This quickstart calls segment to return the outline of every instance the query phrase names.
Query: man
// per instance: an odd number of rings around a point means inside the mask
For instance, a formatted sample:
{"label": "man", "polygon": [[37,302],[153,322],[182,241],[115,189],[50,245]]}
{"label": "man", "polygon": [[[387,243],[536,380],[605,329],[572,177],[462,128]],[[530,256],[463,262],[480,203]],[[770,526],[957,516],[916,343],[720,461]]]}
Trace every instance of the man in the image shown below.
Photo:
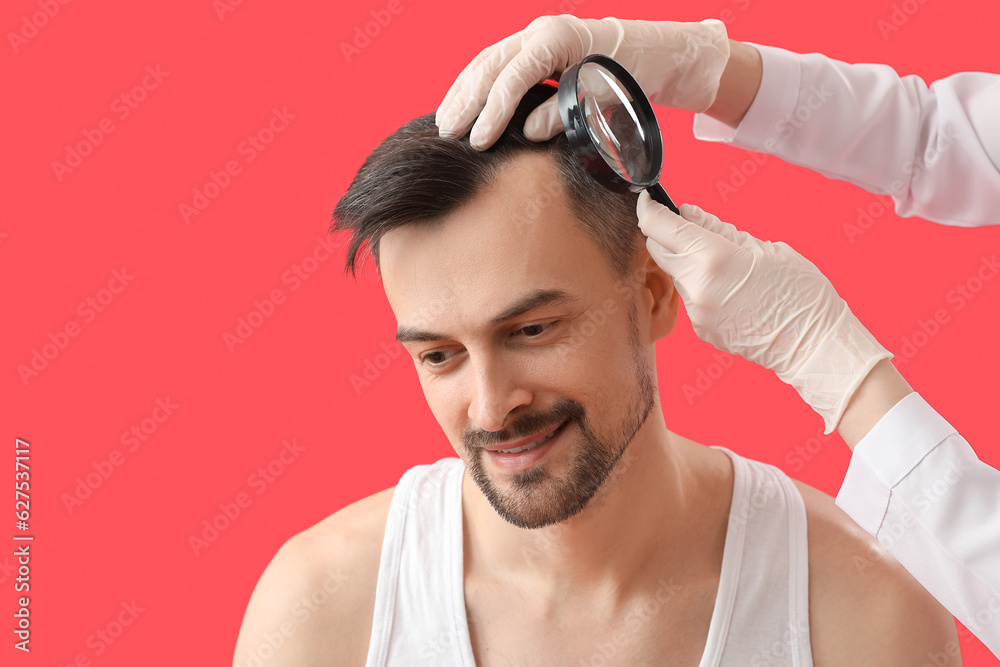
{"label": "man", "polygon": [[[251,599],[236,648],[235,665],[641,665],[889,665],[960,664],[944,652],[956,635],[951,617],[893,559],[864,559],[877,546],[821,493],[728,450],[704,447],[667,430],[656,390],[655,343],[672,332],[680,303],[672,279],[651,258],[635,220],[635,195],[606,192],[579,168],[562,135],[546,143],[530,143],[521,132],[525,116],[553,90],[532,88],[495,147],[480,153],[464,139],[440,138],[430,115],[410,122],[373,151],[335,211],[335,228],[353,231],[347,264],[353,269],[366,245],[376,262],[398,325],[397,336],[412,356],[427,402],[459,457],[408,470],[398,485],[347,507],[286,543],[266,570]],[[317,591],[330,589],[331,572],[339,576],[324,604],[301,605]]]}
{"label": "man", "polygon": [[[592,53],[611,54],[634,73],[653,102],[695,112],[694,136],[772,155],[876,193],[891,195],[899,216],[918,216],[947,225],[975,227],[1000,223],[1000,73],[960,72],[927,84],[917,75],[900,76],[888,65],[845,63],[814,52],[806,54],[730,40],[724,24],[712,18],[698,23],[579,18],[563,15],[536,18],[527,28],[483,50],[458,76],[435,116],[442,135],[469,135],[476,148],[487,148],[502,130],[525,89]],[[674,280],[694,329],[704,341],[773,370],[823,418],[827,434],[836,429],[854,453],[836,504],[879,541],[947,608],[1000,658],[1000,473],[916,392],[889,360],[892,356],[857,319],[821,272],[789,248],[764,243],[700,210],[682,207],[683,218],[640,198],[637,211],[651,253]],[[544,140],[563,130],[552,100],[536,109],[523,125],[528,138]],[[982,278],[996,273],[997,257],[986,253],[978,270]]]}

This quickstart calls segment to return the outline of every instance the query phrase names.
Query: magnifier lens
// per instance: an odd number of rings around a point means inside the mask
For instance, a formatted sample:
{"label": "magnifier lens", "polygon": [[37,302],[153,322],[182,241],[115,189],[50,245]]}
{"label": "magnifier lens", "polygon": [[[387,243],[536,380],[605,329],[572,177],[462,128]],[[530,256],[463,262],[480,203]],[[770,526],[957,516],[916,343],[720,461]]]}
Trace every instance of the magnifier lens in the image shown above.
{"label": "magnifier lens", "polygon": [[650,156],[653,151],[650,138],[638,116],[633,105],[633,98],[619,80],[605,68],[597,63],[588,62],[580,65],[577,88],[578,103],[590,137],[604,159],[622,178],[634,183],[643,183],[649,179],[651,168]]}
{"label": "magnifier lens", "polygon": [[616,192],[646,190],[654,200],[678,214],[678,209],[659,182],[664,150],[655,114],[641,87],[621,65],[607,56],[593,53],[560,74],[558,96],[560,115],[568,142],[583,168],[598,182]]}

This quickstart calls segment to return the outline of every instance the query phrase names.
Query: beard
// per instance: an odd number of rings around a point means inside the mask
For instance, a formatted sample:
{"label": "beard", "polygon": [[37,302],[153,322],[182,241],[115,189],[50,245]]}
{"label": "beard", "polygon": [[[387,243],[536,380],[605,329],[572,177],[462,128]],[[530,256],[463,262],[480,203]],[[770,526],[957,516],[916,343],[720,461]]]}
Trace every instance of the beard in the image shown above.
{"label": "beard", "polygon": [[[629,330],[630,361],[633,367],[634,389],[628,394],[632,399],[621,419],[609,429],[610,433],[598,435],[583,405],[572,399],[560,399],[549,411],[525,415],[503,431],[467,430],[463,438],[466,449],[470,454],[467,464],[470,475],[495,511],[505,520],[519,528],[534,529],[562,522],[582,511],[612,473],[655,405],[656,383],[643,357],[638,330],[638,317],[634,301],[630,301],[628,314]],[[570,429],[575,425],[579,433],[576,453],[570,463],[568,474],[563,478],[554,477],[541,465],[511,474],[509,488],[502,491],[487,473],[482,460],[486,454],[484,447],[525,437],[566,422],[560,437],[570,437]]]}

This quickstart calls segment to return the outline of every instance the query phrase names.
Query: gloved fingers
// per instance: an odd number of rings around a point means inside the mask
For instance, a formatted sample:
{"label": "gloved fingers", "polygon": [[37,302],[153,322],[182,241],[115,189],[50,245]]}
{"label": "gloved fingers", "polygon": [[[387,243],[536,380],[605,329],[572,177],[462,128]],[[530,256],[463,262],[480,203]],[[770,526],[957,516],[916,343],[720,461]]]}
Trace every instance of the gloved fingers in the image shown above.
{"label": "gloved fingers", "polygon": [[686,287],[686,282],[683,278],[684,263],[691,253],[679,254],[673,253],[652,238],[647,236],[646,241],[647,250],[656,263],[662,270],[673,278],[674,285],[680,295],[683,302],[688,303],[689,297]]}
{"label": "gloved fingers", "polygon": [[524,134],[530,141],[545,141],[561,133],[564,129],[560,115],[557,96],[553,95],[529,114],[524,124]]}
{"label": "gloved fingers", "polygon": [[502,41],[482,49],[462,70],[453,82],[437,109],[435,115],[435,121],[442,130],[442,135],[447,134],[443,131],[451,127],[445,123],[452,104],[455,98],[469,80],[473,79],[474,73],[485,59],[489,57],[497,50],[501,48]]}
{"label": "gloved fingers", "polygon": [[729,223],[721,221],[718,217],[705,211],[696,205],[688,204],[683,204],[679,209],[683,218],[717,234],[736,244],[741,245],[747,235],[739,230],[733,225]]}
{"label": "gloved fingers", "polygon": [[[452,89],[439,109],[442,135],[460,136],[471,126],[470,143],[476,148],[482,150],[493,144],[503,132],[521,99],[530,87],[560,72],[587,53],[594,41],[586,21],[567,15],[538,17],[523,30],[502,41],[480,54],[478,64],[467,67],[460,76],[462,84]],[[532,128],[550,138],[559,132],[547,110],[542,128]]]}
{"label": "gloved fingers", "polygon": [[485,104],[494,82],[499,74],[520,50],[522,34],[516,33],[485,49],[464,69],[454,83],[439,107],[436,117],[440,136],[462,137],[471,126]]}
{"label": "gloved fingers", "polygon": [[525,45],[503,68],[493,83],[481,112],[473,127],[469,142],[476,148],[482,150],[493,144],[503,132],[521,99],[529,88],[554,74],[557,69],[565,66],[556,46],[556,51],[544,43],[536,40],[530,45]]}
{"label": "gloved fingers", "polygon": [[[659,243],[653,237],[647,237],[645,243],[647,250],[659,267],[666,273],[674,278],[674,282],[680,290],[686,276],[691,273],[692,266],[690,260],[697,251],[691,251],[680,253],[673,252]],[[683,292],[681,298],[685,298]]]}
{"label": "gloved fingers", "polygon": [[668,251],[675,254],[683,254],[713,246],[718,246],[720,241],[728,242],[728,240],[694,222],[677,215],[651,198],[645,190],[639,196],[637,203],[637,214],[640,228],[647,237],[651,238]]}

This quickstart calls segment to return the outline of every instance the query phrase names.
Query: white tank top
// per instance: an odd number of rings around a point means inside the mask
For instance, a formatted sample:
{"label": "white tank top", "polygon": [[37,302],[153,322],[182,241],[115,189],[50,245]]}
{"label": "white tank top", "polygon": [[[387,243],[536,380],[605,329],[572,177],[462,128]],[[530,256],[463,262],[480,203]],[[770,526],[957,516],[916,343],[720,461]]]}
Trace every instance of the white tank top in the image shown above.
{"label": "white tank top", "polygon": [[[808,620],[808,558],[805,507],[793,481],[773,466],[744,458],[724,448],[717,448],[731,456],[734,467],[734,486],[719,585],[706,644],[699,667],[812,667]],[[426,665],[474,667],[475,663],[467,623],[463,584],[464,578],[461,491],[464,463],[458,458],[444,458],[431,465],[418,465],[406,471],[395,489],[386,526],[376,590],[373,625],[366,667]]]}

